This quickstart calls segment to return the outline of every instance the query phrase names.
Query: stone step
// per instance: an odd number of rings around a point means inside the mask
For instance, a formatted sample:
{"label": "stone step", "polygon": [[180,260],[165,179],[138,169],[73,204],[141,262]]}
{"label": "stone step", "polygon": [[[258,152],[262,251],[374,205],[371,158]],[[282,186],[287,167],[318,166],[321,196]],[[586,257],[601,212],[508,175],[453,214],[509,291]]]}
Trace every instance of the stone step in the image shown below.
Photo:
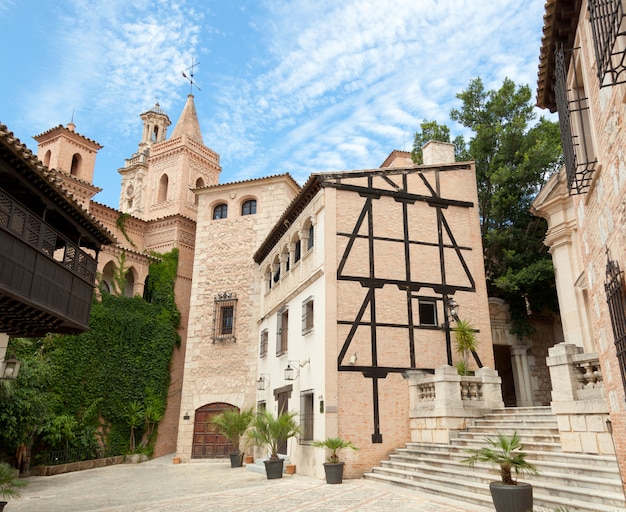
{"label": "stone step", "polygon": [[524,448],[530,443],[535,442],[552,443],[560,445],[560,437],[558,433],[548,432],[539,428],[535,430],[526,428],[500,428],[494,433],[493,429],[476,429],[475,427],[470,430],[458,432],[454,440],[470,440],[484,442],[485,438],[496,439],[498,433],[509,435],[517,433]]}
{"label": "stone step", "polygon": [[[400,471],[385,471],[374,467],[373,471],[364,475],[366,479],[375,480],[418,490],[491,508],[493,507],[488,485],[456,479],[447,481],[443,478],[435,479],[419,478],[408,478]],[[622,497],[616,496],[615,504],[607,504],[599,501],[585,501],[576,499],[568,492],[568,488],[564,487],[562,495],[549,495],[550,489],[536,487],[533,481],[534,508],[544,507],[552,510],[565,507],[568,512],[623,512],[625,504]],[[598,497],[592,496],[592,500],[598,499]]]}
{"label": "stone step", "polygon": [[[558,451],[546,452],[539,450],[531,450],[524,448],[529,460],[533,462],[546,461],[552,464],[557,464],[572,465],[574,468],[580,466],[584,471],[588,468],[607,468],[617,471],[617,464],[614,456],[610,455],[601,455],[574,453]],[[478,448],[485,445],[483,443],[477,442],[470,446],[462,446],[443,444],[415,443],[408,443],[405,447],[398,450],[406,450],[418,455],[428,455],[436,453],[443,453],[456,458],[466,458],[470,455],[465,451],[469,448]]]}
{"label": "stone step", "polygon": [[[565,458],[560,461],[546,461],[528,459],[528,460],[537,467],[541,475],[551,479],[572,480],[578,475],[582,475],[593,481],[595,485],[604,485],[607,481],[609,485],[621,485],[616,461],[599,461],[596,466]],[[383,461],[381,465],[392,464],[412,464],[418,466],[424,466],[436,468],[464,468],[467,475],[467,466],[461,462],[468,454],[450,453],[448,457],[443,457],[439,454],[417,454],[404,449],[398,449],[395,453],[390,455],[389,461]]]}
{"label": "stone step", "polygon": [[496,430],[505,429],[513,430],[516,429],[520,430],[527,429],[542,429],[548,431],[558,431],[558,424],[556,420],[546,419],[539,421],[531,421],[525,420],[521,421],[515,418],[509,418],[505,420],[489,419],[484,419],[474,420],[473,424],[468,427],[468,430],[485,429],[490,429],[492,433]]}

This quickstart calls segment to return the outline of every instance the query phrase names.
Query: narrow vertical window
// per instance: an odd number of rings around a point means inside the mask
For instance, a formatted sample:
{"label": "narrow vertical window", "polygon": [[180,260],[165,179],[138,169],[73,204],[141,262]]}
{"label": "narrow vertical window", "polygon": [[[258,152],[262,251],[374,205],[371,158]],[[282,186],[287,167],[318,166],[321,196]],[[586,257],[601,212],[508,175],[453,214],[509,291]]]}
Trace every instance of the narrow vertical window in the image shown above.
{"label": "narrow vertical window", "polygon": [[161,178],[160,178],[158,191],[157,202],[162,202],[166,201],[167,197],[168,189],[168,178],[167,174],[163,174]]}
{"label": "narrow vertical window", "polygon": [[314,438],[314,394],[313,390],[301,391],[300,402],[300,424],[302,429],[301,434],[300,441],[312,441]]}
{"label": "narrow vertical window", "polygon": [[266,357],[268,352],[268,330],[266,329],[261,332],[259,356],[262,358]]}
{"label": "narrow vertical window", "polygon": [[301,242],[298,238],[295,243],[294,254],[294,264],[298,262],[301,258]]}
{"label": "narrow vertical window", "polygon": [[311,223],[309,227],[309,235],[307,243],[307,250],[310,250],[314,245],[314,227],[312,223]]}
{"label": "narrow vertical window", "polygon": [[277,330],[276,351],[276,355],[280,356],[288,352],[288,325],[289,313],[288,309],[283,309],[278,312],[277,317]]}
{"label": "narrow vertical window", "polygon": [[313,297],[308,297],[302,304],[302,335],[307,334],[313,331],[314,321],[314,304]]}

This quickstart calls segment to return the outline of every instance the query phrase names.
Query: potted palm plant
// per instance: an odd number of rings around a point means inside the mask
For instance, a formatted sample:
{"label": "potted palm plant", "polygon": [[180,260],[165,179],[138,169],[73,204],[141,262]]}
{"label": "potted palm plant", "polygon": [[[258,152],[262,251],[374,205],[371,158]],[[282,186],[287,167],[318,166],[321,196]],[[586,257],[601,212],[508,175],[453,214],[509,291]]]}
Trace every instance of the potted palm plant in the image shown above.
{"label": "potted palm plant", "polygon": [[487,462],[500,468],[501,482],[490,482],[490,489],[496,512],[526,512],[533,509],[533,500],[532,487],[529,483],[518,482],[517,478],[518,474],[538,474],[537,468],[526,460],[527,454],[521,450],[524,450],[516,431],[512,436],[500,433],[497,434],[497,438],[484,438],[489,446],[468,450],[471,456],[461,461],[472,466],[478,462]]}
{"label": "potted palm plant", "polygon": [[323,463],[327,484],[342,484],[343,474],[344,462],[339,460],[338,452],[343,449],[349,448],[355,450],[359,449],[349,441],[346,441],[340,438],[328,438],[323,441],[314,441],[313,445],[317,447],[323,447],[331,451],[327,462]]}
{"label": "potted palm plant", "polygon": [[[0,498],[20,498],[20,487],[23,487],[27,485],[27,481],[22,481],[15,477],[16,470],[7,463],[0,463]],[[3,510],[7,503],[7,501],[0,501],[0,512]]]}
{"label": "potted palm plant", "polygon": [[264,461],[266,473],[268,479],[282,478],[283,470],[283,461],[278,454],[279,447],[289,439],[298,435],[301,431],[300,425],[295,420],[297,413],[285,411],[276,417],[269,411],[264,410],[258,412],[252,421],[251,428],[248,433],[248,437],[255,445],[267,448],[270,455],[269,460]]}
{"label": "potted palm plant", "polygon": [[216,426],[219,432],[227,438],[234,448],[235,451],[230,454],[231,468],[242,467],[244,451],[244,435],[248,429],[254,416],[252,408],[242,411],[234,408],[226,410],[213,418],[211,422]]}

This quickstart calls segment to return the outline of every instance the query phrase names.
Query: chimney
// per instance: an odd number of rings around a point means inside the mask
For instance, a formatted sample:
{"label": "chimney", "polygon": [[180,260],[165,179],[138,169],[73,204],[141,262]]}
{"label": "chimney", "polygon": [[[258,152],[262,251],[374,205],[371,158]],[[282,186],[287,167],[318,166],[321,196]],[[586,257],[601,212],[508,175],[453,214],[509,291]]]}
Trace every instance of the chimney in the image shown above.
{"label": "chimney", "polygon": [[454,145],[455,144],[431,140],[422,147],[423,165],[430,165],[449,164],[455,162]]}

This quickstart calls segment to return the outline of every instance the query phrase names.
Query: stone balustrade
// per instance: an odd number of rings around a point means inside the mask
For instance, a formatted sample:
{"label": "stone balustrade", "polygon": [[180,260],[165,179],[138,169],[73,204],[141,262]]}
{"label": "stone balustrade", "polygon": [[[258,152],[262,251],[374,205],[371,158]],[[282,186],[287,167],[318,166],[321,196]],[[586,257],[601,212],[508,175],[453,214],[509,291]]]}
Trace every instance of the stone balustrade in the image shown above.
{"label": "stone balustrade", "polygon": [[460,376],[455,368],[450,366],[440,366],[433,375],[422,371],[413,371],[405,372],[404,376],[408,380],[411,406],[410,417],[412,442],[447,443],[454,437],[456,432],[465,428],[469,419],[483,416],[494,409],[504,408],[500,391],[501,380],[496,371],[489,368],[482,368],[476,371],[474,376]]}
{"label": "stone balustrade", "polygon": [[609,417],[607,401],[604,395],[604,384],[597,353],[584,353],[583,348],[572,344],[560,343],[549,349],[548,363],[552,384],[552,411],[556,413],[562,449],[567,452],[606,454],[614,453],[614,446],[606,422]]}

